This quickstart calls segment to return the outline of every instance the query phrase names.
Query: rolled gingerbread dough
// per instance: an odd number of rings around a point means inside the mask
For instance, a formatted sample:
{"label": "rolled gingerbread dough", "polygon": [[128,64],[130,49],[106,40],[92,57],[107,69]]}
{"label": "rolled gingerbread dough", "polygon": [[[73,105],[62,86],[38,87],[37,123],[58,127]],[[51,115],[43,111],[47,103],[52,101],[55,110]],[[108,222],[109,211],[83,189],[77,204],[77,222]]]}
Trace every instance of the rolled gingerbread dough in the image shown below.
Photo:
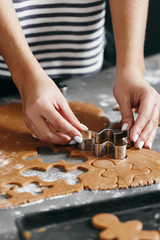
{"label": "rolled gingerbread dough", "polygon": [[[141,186],[155,183],[160,181],[160,154],[156,152],[143,149],[140,151],[133,148],[127,150],[127,158],[122,161],[115,160],[110,156],[106,155],[100,158],[94,156],[92,151],[81,151],[72,146],[49,145],[53,150],[55,154],[64,151],[70,151],[70,158],[77,158],[77,163],[72,163],[65,161],[62,159],[55,163],[51,161],[48,163],[43,162],[41,158],[37,157],[37,149],[46,145],[33,137],[31,132],[26,126],[24,122],[21,104],[19,103],[10,103],[0,107],[0,137],[1,141],[0,148],[0,208],[5,208],[19,205],[59,195],[63,195],[88,189],[91,190],[103,190]],[[93,130],[99,131],[108,126],[109,120],[101,115],[102,111],[97,107],[87,103],[78,102],[70,103],[71,107],[81,122],[85,124]],[[84,173],[77,176],[78,183],[72,185],[68,184],[64,178],[60,178],[54,181],[45,180],[40,177],[39,173],[48,172],[51,168],[62,167],[67,172],[71,172],[77,170],[84,170]],[[31,184],[37,184],[40,190],[37,195],[23,190]],[[37,174],[33,176],[25,176],[24,173],[33,169]],[[84,159],[85,161],[80,164],[78,160],[79,157]],[[25,160],[30,157],[34,158],[29,161]]]}

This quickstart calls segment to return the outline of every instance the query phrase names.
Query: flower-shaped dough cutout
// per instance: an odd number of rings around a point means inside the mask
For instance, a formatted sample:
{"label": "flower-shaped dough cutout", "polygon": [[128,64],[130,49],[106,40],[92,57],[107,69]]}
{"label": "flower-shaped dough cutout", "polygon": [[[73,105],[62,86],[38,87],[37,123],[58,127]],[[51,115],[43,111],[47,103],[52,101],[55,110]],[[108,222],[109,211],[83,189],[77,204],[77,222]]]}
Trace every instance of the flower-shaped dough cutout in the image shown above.
{"label": "flower-shaped dough cutout", "polygon": [[101,229],[105,229],[99,234],[100,240],[159,240],[160,238],[158,231],[149,231],[143,230],[143,225],[141,221],[135,220],[124,222],[120,222],[119,218],[116,216],[112,214],[106,213],[96,214],[92,219],[92,223],[96,228]]}

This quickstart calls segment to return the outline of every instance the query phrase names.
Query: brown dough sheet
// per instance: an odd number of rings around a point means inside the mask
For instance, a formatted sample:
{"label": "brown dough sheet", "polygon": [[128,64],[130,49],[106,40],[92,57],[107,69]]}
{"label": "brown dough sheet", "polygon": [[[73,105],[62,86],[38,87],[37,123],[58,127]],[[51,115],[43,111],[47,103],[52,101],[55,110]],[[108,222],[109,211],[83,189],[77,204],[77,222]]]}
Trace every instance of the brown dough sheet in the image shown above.
{"label": "brown dough sheet", "polygon": [[78,118],[81,123],[85,124],[88,128],[90,130],[94,131],[99,132],[105,128],[107,128],[110,122],[108,118],[101,116],[103,112],[102,109],[97,106],[89,104],[89,103],[82,102],[78,102],[74,101],[75,102],[70,102],[69,105],[72,110],[77,118]]}
{"label": "brown dough sheet", "polygon": [[159,240],[160,236],[158,231],[151,231],[143,230],[143,223],[137,220],[133,220],[125,222],[120,222],[119,218],[116,216],[112,214],[106,213],[101,213],[96,215],[92,218],[92,225],[99,229],[103,229],[103,230],[99,235],[100,240],[148,240]]}
{"label": "brown dough sheet", "polygon": [[[140,186],[151,184],[160,181],[160,154],[155,152],[144,149],[140,151],[133,148],[127,150],[127,158],[122,161],[115,160],[110,156],[107,155],[100,158],[94,156],[92,151],[80,151],[73,146],[47,145],[53,148],[54,154],[64,151],[70,151],[70,157],[78,158],[79,157],[86,159],[81,163],[70,163],[62,159],[55,163],[44,163],[41,158],[37,157],[37,148],[48,146],[41,142],[33,137],[30,131],[26,126],[23,119],[22,107],[20,103],[10,103],[0,107],[0,137],[1,141],[0,148],[0,208],[6,208],[55,196],[67,194],[84,190],[82,189],[98,190],[102,190]],[[21,174],[30,170],[36,170],[40,172],[46,172],[55,167],[61,167],[67,172],[71,172],[80,169],[85,171],[78,176],[79,183],[72,185],[68,184],[65,179],[61,178],[55,181],[50,182],[42,180],[39,176],[25,176]],[[90,122],[94,119],[96,124],[103,124],[99,127],[95,126],[94,130],[101,130],[102,126],[109,124],[109,120],[99,114],[103,112],[97,107],[86,103],[87,111],[84,103],[75,102],[70,104],[74,112],[76,111],[78,116],[81,111],[83,118],[79,120],[91,128]],[[36,183],[41,190],[40,194],[34,195],[29,192],[20,192],[19,189],[32,183]],[[34,159],[27,161],[28,157],[35,157]],[[89,122],[85,122],[87,118]]]}

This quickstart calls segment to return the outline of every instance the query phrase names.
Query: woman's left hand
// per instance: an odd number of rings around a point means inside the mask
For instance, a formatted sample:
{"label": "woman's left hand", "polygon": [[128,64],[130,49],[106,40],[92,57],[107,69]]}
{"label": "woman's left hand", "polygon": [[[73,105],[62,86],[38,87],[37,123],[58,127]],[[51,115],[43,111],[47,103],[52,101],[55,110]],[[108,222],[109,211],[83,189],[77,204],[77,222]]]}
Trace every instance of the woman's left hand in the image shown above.
{"label": "woman's left hand", "polygon": [[[160,96],[155,89],[146,82],[144,78],[144,74],[140,72],[137,68],[125,68],[125,70],[117,71],[116,78],[113,90],[114,91],[114,95],[120,107],[122,118],[122,130],[130,130],[130,139],[135,142],[135,147],[140,149],[144,146],[146,148],[151,149],[155,137],[157,132],[159,119],[160,107]],[[138,110],[138,116],[135,122],[134,121],[132,109],[135,106]]]}

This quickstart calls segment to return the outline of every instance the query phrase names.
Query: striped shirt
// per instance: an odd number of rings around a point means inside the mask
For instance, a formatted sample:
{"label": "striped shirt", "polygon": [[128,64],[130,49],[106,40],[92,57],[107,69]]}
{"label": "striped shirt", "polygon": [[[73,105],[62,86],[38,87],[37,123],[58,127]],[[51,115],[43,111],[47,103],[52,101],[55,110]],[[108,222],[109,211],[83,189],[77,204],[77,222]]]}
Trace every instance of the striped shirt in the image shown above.
{"label": "striped shirt", "polygon": [[[64,78],[79,75],[89,75],[99,71],[101,69],[103,61],[103,53],[105,45],[105,0],[83,0],[79,1],[75,0],[13,0],[14,6],[20,23],[28,43],[32,52],[47,74],[53,79]],[[8,69],[1,55],[0,58],[0,77],[11,77]]]}

